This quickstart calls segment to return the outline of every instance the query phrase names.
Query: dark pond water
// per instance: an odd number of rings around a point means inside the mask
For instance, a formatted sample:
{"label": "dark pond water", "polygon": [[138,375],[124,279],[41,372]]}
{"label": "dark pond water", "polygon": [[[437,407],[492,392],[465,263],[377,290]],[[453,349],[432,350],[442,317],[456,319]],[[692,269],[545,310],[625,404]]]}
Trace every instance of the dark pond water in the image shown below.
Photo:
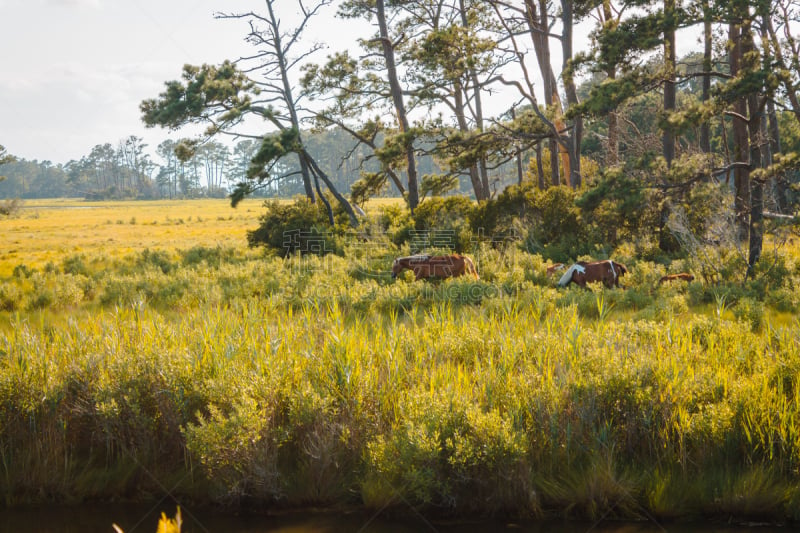
{"label": "dark pond water", "polygon": [[[783,533],[800,530],[787,527],[756,525],[749,526],[717,524],[658,524],[654,522],[628,523],[585,523],[557,521],[522,523],[509,523],[501,521],[461,522],[429,522],[410,511],[410,515],[402,520],[396,520],[379,514],[298,512],[276,516],[259,514],[228,514],[184,507],[182,511],[183,521],[182,533],[401,533],[424,532],[459,533],[650,533]],[[155,533],[161,511],[172,517],[175,512],[175,506],[106,505],[94,506],[13,508],[0,510],[0,533],[115,533],[112,524],[116,523],[127,533]]]}

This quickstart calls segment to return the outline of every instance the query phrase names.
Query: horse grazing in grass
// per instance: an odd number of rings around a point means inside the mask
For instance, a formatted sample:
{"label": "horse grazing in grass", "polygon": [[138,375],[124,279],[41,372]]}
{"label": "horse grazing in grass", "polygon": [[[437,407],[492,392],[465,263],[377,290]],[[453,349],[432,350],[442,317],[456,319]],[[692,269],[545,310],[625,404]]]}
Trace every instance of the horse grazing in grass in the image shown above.
{"label": "horse grazing in grass", "polygon": [[597,282],[602,282],[608,288],[619,287],[619,278],[629,271],[624,265],[611,260],[602,260],[604,261],[588,262],[580,261],[569,268],[559,280],[558,285],[565,288],[569,283],[573,282],[586,289],[586,283]]}
{"label": "horse grazing in grass", "polygon": [[396,278],[399,273],[406,269],[410,270],[415,274],[415,280],[431,278],[445,278],[459,276],[466,274],[470,274],[479,279],[478,273],[471,259],[457,254],[438,256],[424,255],[417,255],[402,257],[395,259],[392,266],[392,278]]}
{"label": "horse grazing in grass", "polygon": [[687,283],[692,281],[695,279],[693,275],[688,273],[683,272],[683,273],[674,274],[666,275],[660,278],[658,283],[660,284],[669,281],[678,280],[682,280],[687,282]]}

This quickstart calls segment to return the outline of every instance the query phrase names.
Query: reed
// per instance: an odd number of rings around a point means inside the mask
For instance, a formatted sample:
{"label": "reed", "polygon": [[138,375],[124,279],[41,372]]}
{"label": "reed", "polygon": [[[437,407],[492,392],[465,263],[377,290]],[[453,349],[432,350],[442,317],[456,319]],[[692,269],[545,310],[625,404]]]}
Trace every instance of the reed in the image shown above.
{"label": "reed", "polygon": [[662,267],[646,263],[628,290],[558,290],[548,284],[543,259],[521,251],[507,250],[503,266],[478,281],[458,279],[432,283],[389,279],[387,250],[376,247],[336,256],[278,259],[250,249],[222,246],[144,249],[111,259],[89,253],[68,254],[50,268],[32,264],[0,279],[0,293],[11,302],[0,311],[0,489],[6,503],[123,498],[162,495],[226,504],[255,503],[266,506],[413,506],[421,512],[540,516],[558,514],[581,518],[675,518],[709,516],[781,521],[800,517],[797,477],[800,466],[800,430],[798,423],[800,356],[796,321],[776,320],[769,306],[731,288],[717,290],[650,286]]}

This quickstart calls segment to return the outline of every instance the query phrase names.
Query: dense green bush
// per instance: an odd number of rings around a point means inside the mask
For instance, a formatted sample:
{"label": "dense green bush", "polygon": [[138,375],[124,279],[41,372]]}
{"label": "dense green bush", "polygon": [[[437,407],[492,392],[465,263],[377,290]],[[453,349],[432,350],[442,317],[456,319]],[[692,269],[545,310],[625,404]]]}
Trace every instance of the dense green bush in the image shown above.
{"label": "dense green bush", "polygon": [[21,307],[23,300],[23,293],[21,288],[16,283],[10,282],[2,282],[0,285],[0,310],[12,312],[17,310]]}
{"label": "dense green bush", "polygon": [[90,275],[90,269],[86,262],[87,260],[85,254],[79,254],[65,258],[62,263],[62,271],[67,274],[78,274],[86,276]]}
{"label": "dense green bush", "polygon": [[421,203],[415,210],[412,216],[414,223],[414,230],[410,236],[409,244],[412,254],[436,249],[449,249],[455,252],[462,253],[472,252],[477,242],[477,237],[472,230],[470,219],[476,207],[473,201],[463,196],[451,196],[449,197],[433,197]]}
{"label": "dense green bush", "polygon": [[575,205],[576,192],[567,186],[552,187],[542,190],[536,189],[530,181],[520,185],[515,185],[505,188],[496,199],[482,203],[471,219],[474,231],[490,239],[495,245],[508,240],[519,241],[524,249],[532,253],[537,253],[548,259],[561,262],[573,259],[590,251],[592,244],[589,238],[591,233],[581,218],[579,209]]}
{"label": "dense green bush", "polygon": [[599,178],[594,186],[585,190],[574,202],[581,210],[584,223],[591,225],[594,241],[614,246],[627,240],[633,240],[643,232],[654,236],[661,226],[659,218],[660,212],[659,207],[660,203],[653,195],[651,190],[642,187],[640,178],[622,168],[613,168],[608,170]]}
{"label": "dense green bush", "polygon": [[183,266],[188,266],[197,265],[204,263],[211,267],[218,268],[225,262],[233,262],[237,260],[237,255],[233,248],[223,248],[219,246],[213,248],[201,246],[197,246],[181,253]]}
{"label": "dense green bush", "polygon": [[297,198],[291,204],[275,200],[265,202],[264,206],[266,211],[260,218],[259,228],[246,232],[249,246],[264,246],[278,253],[284,257],[295,254],[306,255],[325,255],[329,253],[343,254],[342,226],[331,227],[324,206],[321,202],[312,203],[304,198]]}
{"label": "dense green bush", "polygon": [[399,247],[406,243],[410,242],[414,228],[414,221],[408,211],[400,206],[390,206],[381,207],[379,215],[377,217],[378,226],[383,234],[395,245]]}
{"label": "dense green bush", "polygon": [[165,251],[145,249],[136,259],[136,264],[138,267],[145,268],[148,266],[156,266],[163,274],[168,274],[173,270],[175,266],[169,254]]}

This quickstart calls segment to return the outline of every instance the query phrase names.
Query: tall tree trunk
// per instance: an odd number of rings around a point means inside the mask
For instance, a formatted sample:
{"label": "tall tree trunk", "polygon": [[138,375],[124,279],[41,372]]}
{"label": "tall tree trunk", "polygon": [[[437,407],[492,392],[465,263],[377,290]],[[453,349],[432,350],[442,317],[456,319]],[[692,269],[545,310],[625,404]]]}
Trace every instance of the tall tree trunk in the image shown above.
{"label": "tall tree trunk", "polygon": [[[561,137],[565,128],[561,117],[561,103],[558,95],[556,79],[552,69],[548,33],[549,32],[545,0],[539,0],[539,6],[532,0],[525,0],[526,12],[526,18],[543,81],[544,97],[544,103],[548,109],[558,106],[553,122],[555,129],[550,145],[551,181],[553,185],[560,185],[560,167],[559,156],[561,155],[562,141]],[[568,180],[569,164],[568,159],[566,159],[565,174]]]}
{"label": "tall tree trunk", "polygon": [[[273,7],[273,1],[267,1],[266,5],[268,9],[274,34],[274,50],[279,64],[284,95],[289,113],[292,126],[298,133],[298,142],[302,147],[302,140],[300,136],[301,129],[299,123],[292,91],[292,87],[288,75],[288,66],[281,40],[281,34],[279,28],[279,22],[275,14]],[[305,193],[312,203],[315,202],[315,195],[308,167],[302,156],[298,154],[302,177]]]}
{"label": "tall tree trunk", "polygon": [[[748,271],[748,278],[752,275],[753,270],[761,255],[763,243],[764,224],[763,219],[764,183],[760,178],[751,180],[751,202],[749,236]],[[750,159],[751,169],[759,168],[763,165],[762,142],[764,132],[761,119],[762,111],[759,106],[759,95],[752,94],[747,98],[750,117],[749,125],[750,145]]]}
{"label": "tall tree trunk", "polygon": [[[702,4],[704,23],[704,44],[703,67],[704,74],[702,80],[702,102],[705,103],[710,99],[713,40],[710,9],[708,0],[703,0]],[[700,148],[703,153],[707,154],[711,154],[710,133],[710,125],[708,121],[703,121],[700,130]]]}
{"label": "tall tree trunk", "polygon": [[546,104],[552,108],[554,115],[553,122],[557,130],[555,139],[556,143],[553,148],[558,149],[559,160],[564,177],[564,181],[568,184],[573,185],[570,181],[571,175],[571,169],[570,152],[566,138],[567,133],[567,129],[563,119],[563,105],[558,90],[557,81],[552,69],[551,56],[549,40],[548,0],[539,0],[539,6],[540,26],[544,33],[543,34],[544,53],[543,58],[546,62],[550,84],[550,102]]}
{"label": "tall tree trunk", "polygon": [[478,168],[482,187],[484,191],[485,197],[487,199],[491,198],[492,194],[490,187],[488,175],[488,169],[487,162],[485,157],[481,156],[478,163]]}
{"label": "tall tree trunk", "polygon": [[[518,145],[515,151],[515,157],[517,168],[518,185],[522,185],[523,181],[523,172],[522,157],[522,153]],[[516,111],[514,107],[512,107],[511,112],[512,120],[516,121]]]}
{"label": "tall tree trunk", "polygon": [[[767,140],[767,124],[764,108],[767,97],[752,91],[747,98],[749,117],[748,127],[750,139],[750,170],[768,167],[769,162],[769,144]],[[764,208],[764,193],[765,183],[762,178],[758,177],[751,180],[751,203],[748,266],[747,277],[752,276],[754,268],[761,256],[763,246],[764,224],[763,216]],[[750,16],[746,7],[742,35],[743,67],[746,72],[766,71],[773,66],[767,46],[762,52],[763,65],[759,65],[759,58],[755,43],[755,37]],[[757,14],[762,21],[770,16],[763,3],[756,6]]]}
{"label": "tall tree trunk", "polygon": [[560,168],[559,161],[559,149],[557,141],[554,139],[550,139],[549,144],[550,165],[551,175],[550,174],[551,181],[551,185],[555,186],[559,186],[561,182],[559,168]]}
{"label": "tall tree trunk", "polygon": [[[611,109],[607,116],[607,124],[608,130],[607,143],[606,166],[611,167],[616,166],[619,162],[619,137],[618,114],[616,109]],[[602,20],[606,25],[614,19],[610,0],[604,0],[602,7]],[[616,67],[611,63],[606,71],[607,79],[612,80],[616,79]]]}
{"label": "tall tree trunk", "polygon": [[304,158],[298,154],[299,165],[301,169],[301,173],[304,190],[306,195],[313,204],[316,200],[314,190],[312,187],[311,176],[308,165]]}
{"label": "tall tree trunk", "polygon": [[[571,63],[573,59],[573,19],[572,0],[562,0],[562,24],[563,28],[562,41],[562,75],[568,107],[579,104]],[[581,144],[583,132],[583,117],[577,116],[573,119],[569,147],[570,169],[570,184],[576,188],[580,187],[582,182],[581,171]]]}
{"label": "tall tree trunk", "polygon": [[[664,111],[667,117],[676,110],[676,52],[675,47],[676,43],[675,28],[675,0],[664,0],[664,7],[665,22],[664,39],[665,75],[664,86]],[[663,155],[669,168],[675,156],[675,135],[667,125],[663,133]]]}
{"label": "tall tree trunk", "polygon": [[[356,213],[352,205],[337,189],[325,172],[320,168],[316,162],[303,147],[299,155],[306,163],[309,169],[315,177],[321,179],[337,201],[343,208],[347,214],[353,227],[357,227],[359,225]],[[330,213],[330,207],[325,198],[321,197],[329,211]]]}
{"label": "tall tree trunk", "polygon": [[[747,123],[747,101],[743,96],[735,100],[733,104],[734,115],[732,120],[733,140],[733,155],[735,166],[733,171],[735,196],[734,201],[734,213],[737,226],[737,237],[740,242],[748,241],[751,202],[749,170],[744,164],[748,163],[750,153]],[[731,77],[735,77],[739,74],[742,67],[743,52],[742,47],[742,32],[740,26],[736,23],[730,23],[729,28],[730,58]]]}
{"label": "tall tree trunk", "polygon": [[[410,129],[402,92],[398,77],[394,52],[394,47],[389,37],[384,0],[376,0],[377,16],[384,59],[386,64],[388,81],[401,133],[408,134]],[[406,150],[408,185],[408,202],[412,213],[419,203],[418,181],[415,157],[412,139],[406,139]]]}
{"label": "tall tree trunk", "polygon": [[[454,105],[456,118],[460,131],[466,135],[469,134],[469,126],[466,117],[466,107],[464,101],[464,92],[461,84],[457,82],[454,87]],[[478,201],[488,199],[488,186],[484,188],[477,163],[470,165],[469,171],[469,175],[475,196]]]}
{"label": "tall tree trunk", "polygon": [[536,144],[535,152],[536,154],[537,180],[538,186],[540,190],[544,190],[546,187],[546,182],[544,178],[543,160],[542,147],[542,143],[540,142]]}
{"label": "tall tree trunk", "polygon": [[[668,118],[676,109],[676,69],[675,0],[664,0],[664,15],[665,19],[664,36],[664,55],[665,61],[664,98],[663,103],[665,116]],[[672,248],[670,233],[667,228],[669,213],[668,203],[664,202],[661,207],[659,227],[659,246],[661,250],[667,251]],[[669,169],[675,157],[675,136],[668,124],[666,124],[663,133],[662,141],[663,147],[663,156]]]}
{"label": "tall tree trunk", "polygon": [[[768,128],[771,157],[774,158],[775,154],[780,154],[782,150],[780,134],[778,123],[778,119],[773,99],[769,99],[767,105]],[[784,214],[788,213],[789,209],[788,195],[789,185],[786,175],[782,171],[775,179],[775,187],[777,207],[779,212]],[[770,164],[774,163],[772,159],[768,163]]]}
{"label": "tall tree trunk", "polygon": [[[481,87],[475,68],[469,68],[469,76],[471,81],[472,97],[475,113],[475,127],[480,134],[484,131],[484,120],[481,91]],[[488,172],[485,156],[481,155],[478,165],[478,171],[481,185],[484,195],[484,199],[488,199],[490,196]],[[459,0],[459,5],[462,25],[465,29],[470,25],[464,0]]]}

